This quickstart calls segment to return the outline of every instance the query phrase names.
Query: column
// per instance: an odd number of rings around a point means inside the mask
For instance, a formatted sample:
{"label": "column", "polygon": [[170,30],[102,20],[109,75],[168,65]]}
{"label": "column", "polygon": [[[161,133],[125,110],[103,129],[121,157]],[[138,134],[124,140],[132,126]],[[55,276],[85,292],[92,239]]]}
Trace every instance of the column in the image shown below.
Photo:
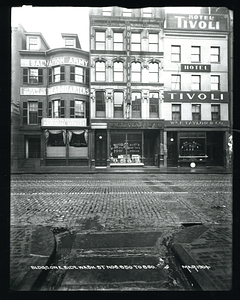
{"label": "column", "polygon": [[111,148],[110,141],[110,131],[111,130],[107,129],[107,167],[111,166],[110,165],[110,146]]}
{"label": "column", "polygon": [[91,167],[95,167],[95,131],[96,130],[92,129],[90,134],[91,146]]}

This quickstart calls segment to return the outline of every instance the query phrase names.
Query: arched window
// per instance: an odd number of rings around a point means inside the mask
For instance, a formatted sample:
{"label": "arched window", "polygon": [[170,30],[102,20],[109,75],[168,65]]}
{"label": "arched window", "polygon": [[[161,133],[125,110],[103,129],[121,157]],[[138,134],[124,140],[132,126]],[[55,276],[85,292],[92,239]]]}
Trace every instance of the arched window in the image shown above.
{"label": "arched window", "polygon": [[131,67],[131,80],[134,82],[141,82],[141,63],[137,62],[132,62]]}
{"label": "arched window", "polygon": [[105,62],[101,61],[97,61],[99,62],[96,62],[95,66],[96,74],[96,81],[105,81],[105,72],[106,74],[105,67]]}
{"label": "arched window", "polygon": [[123,63],[121,62],[114,62],[113,69],[114,77],[113,75],[113,80],[116,81],[121,81],[122,83],[123,79]]}
{"label": "arched window", "polygon": [[157,63],[149,63],[149,82],[159,82],[159,64]]}

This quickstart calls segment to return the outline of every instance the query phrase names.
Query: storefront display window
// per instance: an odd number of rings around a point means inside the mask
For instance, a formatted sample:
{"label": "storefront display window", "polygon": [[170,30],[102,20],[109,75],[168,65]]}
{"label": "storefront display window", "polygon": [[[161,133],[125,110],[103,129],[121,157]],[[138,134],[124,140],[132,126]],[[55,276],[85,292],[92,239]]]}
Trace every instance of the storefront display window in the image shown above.
{"label": "storefront display window", "polygon": [[195,133],[187,132],[189,133],[184,133],[180,134],[180,156],[205,156],[206,152],[205,150],[206,140],[205,133]]}
{"label": "storefront display window", "polygon": [[142,133],[112,133],[111,136],[111,144],[110,163],[113,164],[142,164]]}

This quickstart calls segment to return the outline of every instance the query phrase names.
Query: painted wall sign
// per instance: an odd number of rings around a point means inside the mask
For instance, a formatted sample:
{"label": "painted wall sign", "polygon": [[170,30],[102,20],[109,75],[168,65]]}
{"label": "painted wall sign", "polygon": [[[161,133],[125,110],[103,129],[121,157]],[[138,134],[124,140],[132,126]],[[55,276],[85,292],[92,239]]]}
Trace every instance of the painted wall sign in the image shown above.
{"label": "painted wall sign", "polygon": [[136,122],[137,121],[131,122],[127,121],[129,122],[118,122],[108,123],[108,127],[111,129],[120,129],[118,128],[130,129],[134,128],[135,129],[158,129],[163,128],[163,121],[157,122],[142,121]]}
{"label": "painted wall sign", "polygon": [[211,72],[211,65],[189,64],[181,64],[181,72]]}
{"label": "painted wall sign", "polygon": [[76,94],[89,95],[89,89],[84,87],[69,85],[58,85],[60,86],[49,87],[48,90],[48,95],[51,95],[61,93],[72,93]]}
{"label": "painted wall sign", "polygon": [[227,121],[164,121],[166,127],[171,126],[177,127],[179,126],[183,127],[187,126],[194,127],[216,127],[220,126],[220,127],[224,126],[225,127],[229,126],[229,122]]}
{"label": "painted wall sign", "polygon": [[218,15],[196,14],[183,14],[185,15],[179,14],[167,14],[167,17],[166,28],[173,29],[184,29],[191,30],[222,31],[227,30],[227,18],[223,15]]}
{"label": "painted wall sign", "polygon": [[179,91],[174,91],[168,92],[170,91],[165,91],[164,94],[164,101],[167,102],[181,101],[182,102],[195,102],[193,101],[200,102],[224,102],[228,102],[228,92],[218,92],[220,91],[212,92],[201,92],[185,91],[177,92]]}
{"label": "painted wall sign", "polygon": [[65,56],[61,57],[55,57],[47,60],[41,59],[21,59],[21,67],[50,67],[58,65],[63,65],[68,64],[81,66],[86,67],[88,66],[88,61],[82,58],[69,56]]}
{"label": "painted wall sign", "polygon": [[46,95],[46,88],[35,88],[21,87],[20,90],[20,95]]}
{"label": "painted wall sign", "polygon": [[86,127],[87,121],[86,123],[86,118],[42,118],[41,125],[43,127]]}
{"label": "painted wall sign", "polygon": [[127,71],[127,103],[131,103],[131,70],[130,55],[131,43],[130,39],[131,35],[131,27],[129,23],[127,23],[126,28],[126,34],[127,38],[126,41],[127,57],[126,55]]}

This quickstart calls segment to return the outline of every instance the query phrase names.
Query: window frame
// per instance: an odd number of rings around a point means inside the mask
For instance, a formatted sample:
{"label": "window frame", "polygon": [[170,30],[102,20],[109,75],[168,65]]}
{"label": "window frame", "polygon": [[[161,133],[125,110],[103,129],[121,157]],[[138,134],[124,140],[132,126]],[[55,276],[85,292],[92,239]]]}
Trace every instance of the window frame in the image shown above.
{"label": "window frame", "polygon": [[[214,121],[220,121],[221,119],[221,115],[220,115],[221,113],[220,108],[220,104],[211,104],[211,120]],[[212,109],[217,107],[218,108],[217,111],[212,111],[214,110]],[[217,112],[217,117],[214,116],[214,114],[216,114]]]}
{"label": "window frame", "polygon": [[[211,84],[210,82],[211,86],[211,91],[219,91],[220,89],[220,75],[211,75]],[[214,78],[218,78],[217,82],[213,82],[212,79]],[[213,88],[213,85],[217,85],[217,89]]]}
{"label": "window frame", "polygon": [[[181,46],[179,45],[171,45],[171,62],[181,62]],[[173,57],[175,56],[178,56],[178,59],[175,60]],[[174,52],[173,50],[175,49],[179,49],[179,51]]]}
{"label": "window frame", "polygon": [[[150,62],[149,65],[149,81],[151,83],[158,83],[159,81],[159,63],[157,62]],[[152,66],[155,65],[157,66],[157,71],[150,70],[151,67],[150,66]],[[155,80],[151,80],[150,76],[155,74],[157,77],[157,79]]]}
{"label": "window frame", "polygon": [[[151,52],[158,52],[159,50],[159,34],[157,33],[150,32],[149,35],[148,43],[149,45],[149,49],[147,49]],[[150,42],[150,36],[157,36],[157,42]],[[153,47],[154,48],[155,48],[154,45],[156,46],[156,50],[152,49],[152,45]]]}
{"label": "window frame", "polygon": [[[159,118],[159,110],[160,112],[159,103],[159,92],[150,92],[149,95],[149,118]],[[152,97],[153,94],[157,94],[157,97]],[[155,103],[150,103],[152,102],[157,102]],[[154,106],[154,110],[153,108]]]}
{"label": "window frame", "polygon": [[131,17],[132,13],[132,9],[123,8],[122,13],[123,17]]}
{"label": "window frame", "polygon": [[[70,81],[73,81],[77,83],[85,83],[86,79],[85,76],[85,69],[83,67],[77,66],[70,66]],[[78,70],[78,69],[82,70],[82,74],[77,74],[76,70]],[[82,79],[83,80],[76,80],[78,77]]]}
{"label": "window frame", "polygon": [[147,18],[151,18],[152,16],[152,8],[150,7],[146,7],[142,9],[142,17]]}
{"label": "window frame", "polygon": [[[28,38],[28,50],[34,51],[35,50],[39,50],[39,38],[37,37],[32,36]],[[32,43],[31,40],[35,40],[36,42],[37,43]],[[30,46],[34,46],[33,48]]]}
{"label": "window frame", "polygon": [[[142,76],[141,63],[139,62],[131,62],[131,81],[134,82],[141,82],[142,78]],[[140,67],[140,71],[133,70],[132,66],[134,65],[139,65]],[[137,73],[139,77],[139,80],[136,80],[133,78]]]}
{"label": "window frame", "polygon": [[[31,100],[29,101],[28,102],[28,125],[38,125],[38,101]],[[35,104],[36,105],[36,109],[32,111],[30,109],[31,104]],[[35,122],[32,122],[31,119],[32,117],[36,119],[35,120]],[[35,117],[33,116],[35,115]]]}
{"label": "window frame", "polygon": [[[201,46],[191,46],[191,61],[192,63],[196,63],[201,62]],[[193,53],[194,48],[195,49],[198,49],[199,50],[198,53]],[[196,57],[197,57],[197,59],[192,59]]]}
{"label": "window frame", "polygon": [[[43,83],[43,69],[41,68],[23,68],[23,84],[29,84],[38,85],[42,85]],[[38,75],[34,77],[37,77],[37,82],[33,83],[35,82],[30,82],[31,75],[30,77],[31,70],[37,70]]]}
{"label": "window frame", "polygon": [[[104,61],[96,61],[95,64],[95,81],[104,82],[106,79],[106,62]],[[104,64],[104,70],[97,70],[97,67],[101,65],[99,64]],[[104,75],[102,79],[99,80],[98,76],[102,77],[100,76],[103,75]]]}
{"label": "window frame", "polygon": [[112,8],[110,7],[102,7],[102,16],[111,16],[112,12]]}
{"label": "window frame", "polygon": [[[195,91],[200,91],[201,89],[201,75],[197,75],[193,74],[195,75],[191,75],[191,90],[193,91],[197,90]],[[195,79],[197,78],[199,79],[195,81],[192,79]],[[196,86],[198,85],[198,86],[196,89],[195,86]]]}
{"label": "window frame", "polygon": [[[132,112],[132,118],[141,118],[142,116],[142,97],[141,92],[137,91],[132,91],[131,96]],[[136,98],[136,96],[135,97],[134,99],[134,95],[135,95],[139,96],[139,98]]]}
{"label": "window frame", "polygon": [[[181,104],[172,104],[172,120],[175,121],[180,121],[181,119]],[[175,110],[174,108],[179,108],[179,110]]]}
{"label": "window frame", "polygon": [[[171,90],[181,90],[181,75],[179,74],[171,74]],[[176,78],[176,80],[172,80],[175,78]]]}
{"label": "window frame", "polygon": [[[113,50],[116,51],[122,51],[124,50],[124,46],[123,42],[124,40],[123,36],[123,32],[113,32]],[[118,42],[120,41],[116,41],[116,35],[120,35],[119,36],[121,35],[122,41]],[[120,49],[118,49],[118,46],[121,45]]]}
{"label": "window frame", "polygon": [[[98,90],[96,91],[95,92],[95,101],[96,105],[95,107],[96,117],[106,117],[106,92],[103,90]],[[98,98],[98,92],[100,96],[100,92],[101,93],[101,97]]]}
{"label": "window frame", "polygon": [[201,119],[201,104],[192,104],[192,120],[195,121],[200,121]]}
{"label": "window frame", "polygon": [[[210,49],[210,62],[213,63],[220,63],[220,46],[211,46]],[[216,54],[212,53],[213,48],[214,49],[215,49],[219,50],[217,51],[218,53]],[[217,57],[217,61],[212,59],[213,57]]]}
{"label": "window frame", "polygon": [[[132,32],[131,35],[131,51],[141,51],[142,47],[141,49],[141,33],[139,32]],[[132,41],[133,36],[137,36],[138,35],[139,37],[139,41],[135,42],[137,41]],[[139,46],[138,49],[134,49],[137,45]]]}
{"label": "window frame", "polygon": [[[113,94],[113,108],[114,118],[123,118],[124,116],[124,95],[123,91],[114,91]],[[117,100],[115,96],[118,94],[119,96],[121,93],[122,99],[121,98],[122,102],[121,104],[116,104],[116,100]]]}
{"label": "window frame", "polygon": [[[124,67],[123,62],[119,61],[115,61],[113,64],[113,81],[116,82],[123,82],[124,80]],[[118,64],[121,64],[122,68],[121,70],[116,70],[115,66]],[[117,80],[115,78],[119,76],[120,75],[121,75],[121,79]]]}
{"label": "window frame", "polygon": [[[106,50],[106,31],[95,31],[95,50]],[[104,34],[104,38],[103,40],[99,39],[98,41],[97,36],[99,34]],[[97,46],[101,45],[104,47],[99,47]]]}

